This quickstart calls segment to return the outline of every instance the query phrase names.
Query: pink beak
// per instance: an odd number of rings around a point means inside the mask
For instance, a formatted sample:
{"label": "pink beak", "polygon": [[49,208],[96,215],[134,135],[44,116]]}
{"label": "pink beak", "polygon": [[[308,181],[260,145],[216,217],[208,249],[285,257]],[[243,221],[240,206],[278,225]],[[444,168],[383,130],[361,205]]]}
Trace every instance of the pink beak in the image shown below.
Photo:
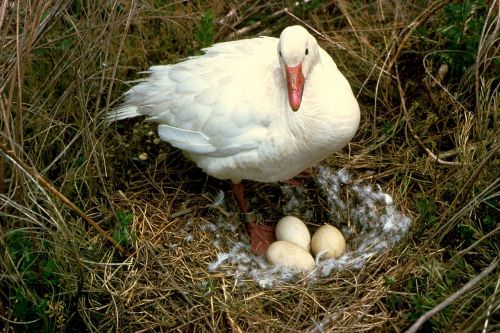
{"label": "pink beak", "polygon": [[298,65],[294,67],[290,67],[285,65],[286,72],[287,86],[289,103],[293,111],[297,111],[300,107],[301,103],[305,80],[302,71],[302,64],[298,64]]}

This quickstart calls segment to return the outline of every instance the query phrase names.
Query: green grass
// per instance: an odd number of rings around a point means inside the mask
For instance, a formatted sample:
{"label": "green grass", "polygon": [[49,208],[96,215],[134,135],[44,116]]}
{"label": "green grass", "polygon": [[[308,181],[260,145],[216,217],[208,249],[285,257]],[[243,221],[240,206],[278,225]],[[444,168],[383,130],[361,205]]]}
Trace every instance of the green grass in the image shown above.
{"label": "green grass", "polygon": [[460,3],[450,3],[444,8],[442,16],[443,20],[442,27],[437,29],[445,39],[443,45],[447,51],[439,55],[441,62],[445,62],[450,66],[453,77],[460,77],[466,73],[474,64],[476,60],[476,54],[479,46],[480,38],[485,21],[487,6],[486,1],[476,0],[466,0]]}
{"label": "green grass", "polygon": [[17,327],[16,332],[30,332],[35,331],[52,332],[61,331],[64,324],[65,313],[63,303],[53,298],[63,291],[57,270],[57,264],[49,255],[53,250],[48,242],[41,242],[41,244],[35,244],[30,233],[20,229],[16,229],[6,234],[7,250],[12,262],[16,264],[15,270],[22,280],[22,284],[17,287],[8,290],[8,303],[13,305],[10,308],[12,318],[19,322],[30,322],[30,324]]}
{"label": "green grass", "polygon": [[213,22],[215,18],[212,11],[206,11],[201,17],[200,22],[200,26],[198,30],[195,35],[195,36],[200,48],[205,48],[212,45],[214,42],[214,35],[215,35]]}
{"label": "green grass", "polygon": [[132,241],[136,240],[136,236],[135,232],[131,229],[131,225],[133,221],[134,215],[129,212],[117,211],[116,216],[119,223],[119,227],[114,234],[114,238],[117,242],[117,243],[125,246],[129,246]]}

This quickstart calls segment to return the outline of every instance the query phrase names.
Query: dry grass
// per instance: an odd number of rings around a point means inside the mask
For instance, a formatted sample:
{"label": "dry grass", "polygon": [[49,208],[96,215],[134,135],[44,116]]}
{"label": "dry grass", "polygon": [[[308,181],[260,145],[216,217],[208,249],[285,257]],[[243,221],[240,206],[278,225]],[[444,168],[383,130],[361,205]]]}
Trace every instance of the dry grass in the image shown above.
{"label": "dry grass", "polygon": [[[444,30],[452,25],[441,1],[312,1],[294,7],[295,1],[191,1],[167,2],[73,1],[52,0],[0,2],[0,106],[2,134],[0,169],[1,222],[0,227],[0,320],[3,331],[233,331],[244,332],[305,331],[310,332],[399,331],[409,327],[421,315],[438,304],[487,267],[499,255],[498,238],[499,151],[498,34],[500,1],[474,2],[467,19],[484,18],[478,34],[462,32],[479,40],[475,62],[462,73],[454,67],[453,47]],[[153,126],[133,119],[108,128],[103,116],[118,103],[128,81],[150,65],[174,62],[200,51],[203,15],[213,12],[214,42],[263,34],[277,35],[284,26],[299,22],[317,31],[320,44],[329,51],[352,85],[362,108],[362,124],[351,146],[324,162],[333,168],[348,168],[355,178],[378,184],[392,195],[398,208],[414,218],[410,234],[392,249],[372,258],[361,270],[346,269],[312,282],[306,279],[281,284],[272,289],[260,289],[251,279],[239,281],[223,272],[207,270],[217,253],[212,235],[201,226],[222,216],[236,225],[240,223],[234,203],[227,199],[223,210],[212,208],[212,197],[230,185],[207,177],[167,144],[157,142]],[[498,268],[453,303],[427,321],[424,329],[439,331],[497,331],[499,327]],[[106,239],[43,187],[16,159],[24,161],[130,251],[130,256],[122,256]],[[249,184],[252,202],[271,223],[282,215],[283,198],[279,184]],[[323,197],[308,183],[309,207],[318,221],[328,216]],[[241,237],[242,229],[224,234],[229,238]]]}

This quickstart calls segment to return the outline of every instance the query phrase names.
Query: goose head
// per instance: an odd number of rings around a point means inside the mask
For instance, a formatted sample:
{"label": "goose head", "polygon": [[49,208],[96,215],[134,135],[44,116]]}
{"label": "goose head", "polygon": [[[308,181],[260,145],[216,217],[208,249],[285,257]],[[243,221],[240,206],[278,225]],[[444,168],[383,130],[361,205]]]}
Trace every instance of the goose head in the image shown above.
{"label": "goose head", "polygon": [[288,101],[293,111],[298,111],[300,107],[305,83],[309,74],[320,59],[319,51],[319,47],[315,38],[303,27],[296,25],[285,28],[281,33],[278,45],[278,55],[283,74],[287,83]]}

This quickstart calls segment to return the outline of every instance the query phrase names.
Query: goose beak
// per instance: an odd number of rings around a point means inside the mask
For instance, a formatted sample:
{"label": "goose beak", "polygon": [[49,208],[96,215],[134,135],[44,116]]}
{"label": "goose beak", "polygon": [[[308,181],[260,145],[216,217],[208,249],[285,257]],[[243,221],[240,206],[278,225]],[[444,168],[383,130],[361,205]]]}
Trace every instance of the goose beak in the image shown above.
{"label": "goose beak", "polygon": [[287,83],[288,97],[289,103],[293,111],[297,111],[300,108],[305,80],[302,71],[302,64],[298,64],[297,66],[291,67],[285,65]]}

